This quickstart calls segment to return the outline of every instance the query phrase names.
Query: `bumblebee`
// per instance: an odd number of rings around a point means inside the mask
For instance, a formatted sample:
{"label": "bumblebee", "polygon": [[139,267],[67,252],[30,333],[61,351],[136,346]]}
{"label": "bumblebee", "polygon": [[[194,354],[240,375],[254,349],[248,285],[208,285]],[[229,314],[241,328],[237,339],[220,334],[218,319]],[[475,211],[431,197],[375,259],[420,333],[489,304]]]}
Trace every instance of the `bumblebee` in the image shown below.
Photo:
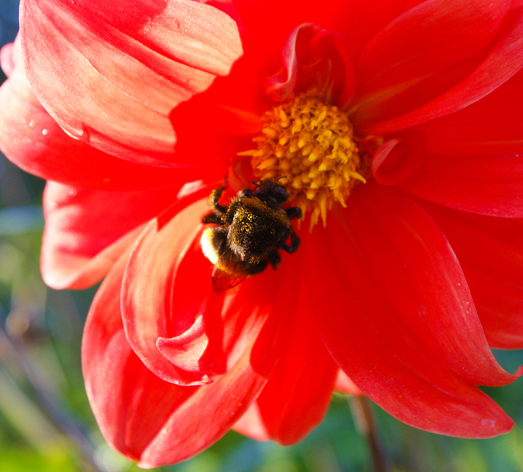
{"label": "bumblebee", "polygon": [[226,207],[218,203],[226,186],[219,187],[210,194],[209,203],[213,211],[204,216],[202,220],[203,224],[213,224],[218,225],[204,230],[201,239],[203,254],[214,264],[213,277],[213,286],[216,291],[221,291],[235,286],[246,278],[260,273],[265,270],[269,263],[275,269],[279,266],[281,259],[279,248],[293,254],[300,246],[300,240],[291,225],[291,219],[301,217],[302,213],[299,207],[283,209],[282,205],[286,202],[289,196],[285,188],[272,178],[252,182],[256,189],[246,188],[238,193]]}

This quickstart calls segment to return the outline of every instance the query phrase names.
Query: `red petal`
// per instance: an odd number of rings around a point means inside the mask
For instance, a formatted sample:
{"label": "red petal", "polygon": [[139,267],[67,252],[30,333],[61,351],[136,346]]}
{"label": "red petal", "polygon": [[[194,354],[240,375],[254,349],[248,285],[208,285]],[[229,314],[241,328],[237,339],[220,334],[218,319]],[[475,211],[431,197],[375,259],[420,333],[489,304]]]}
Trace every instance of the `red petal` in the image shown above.
{"label": "red petal", "polygon": [[480,384],[502,385],[516,378],[502,370],[490,352],[462,272],[443,234],[423,210],[411,201],[391,190],[369,183],[354,192],[339,220],[330,221],[328,231],[314,230],[315,244],[308,244],[310,264],[328,263],[329,278],[319,271],[307,271],[311,283],[310,298],[323,338],[336,361],[363,392],[387,411],[405,423],[430,431],[456,436],[481,438],[500,434],[510,429],[512,422],[494,402],[472,386]]}
{"label": "red petal", "polygon": [[21,12],[21,38],[27,74],[36,94],[46,109],[68,133],[105,152],[137,162],[168,166],[177,162],[174,154],[175,134],[168,115],[174,107],[208,88],[217,75],[226,75],[242,51],[236,24],[229,16],[215,8],[200,2],[184,0],[155,1],[135,4],[131,8],[115,0],[99,2],[94,6],[89,2],[57,2],[53,0],[25,0]]}
{"label": "red petal", "polygon": [[168,187],[163,189],[131,192],[113,192],[95,191],[65,186],[54,182],[49,182],[44,193],[44,213],[46,220],[43,242],[41,261],[42,274],[47,284],[54,288],[84,288],[100,280],[125,248],[134,242],[140,231],[139,227],[156,215],[175,200],[180,187]]}
{"label": "red petal", "polygon": [[[255,401],[247,411],[233,427],[234,430],[242,434],[258,441],[266,441],[274,438],[268,431],[267,425],[262,417],[258,401]],[[341,369],[338,369],[334,390],[347,394],[354,395],[363,395],[363,393]],[[292,428],[292,423],[283,426]],[[299,417],[298,422],[303,424]],[[267,385],[264,390],[267,389]]]}
{"label": "red petal", "polygon": [[[266,64],[260,64],[258,60],[251,60],[244,56],[235,63],[230,75],[224,78],[217,78],[208,90],[177,106],[170,115],[171,121],[178,137],[176,149],[181,159],[189,163],[194,160],[195,146],[196,141],[199,155],[204,156],[207,162],[215,167],[221,163],[229,165],[232,158],[240,152],[253,148],[252,137],[261,132],[260,116],[271,107],[271,103],[263,93],[263,81],[268,73],[263,69]],[[205,139],[199,138],[204,129]],[[197,128],[193,123],[198,123]]]}
{"label": "red petal", "polygon": [[[359,78],[361,85],[355,105],[358,109],[354,118],[357,122],[360,115],[367,119],[371,116],[376,120],[383,119],[384,112],[389,111],[387,104],[390,98],[409,89],[437,73],[446,69],[453,64],[471,56],[490,40],[507,12],[511,2],[506,0],[499,0],[495,2],[460,0],[452,2],[445,0],[432,0],[423,3],[398,17],[378,33],[367,45],[358,59]],[[412,108],[413,98],[402,99],[399,110]],[[395,115],[399,111],[396,105]]]}
{"label": "red petal", "polygon": [[[177,389],[162,381],[146,368],[133,353],[125,338],[119,309],[121,281],[127,257],[123,256],[108,274],[97,293],[92,304],[84,330],[82,346],[82,366],[88,398],[103,435],[110,445],[131,459],[138,459],[142,452],[161,429],[168,417],[173,406],[189,398],[194,392],[195,388]],[[147,385],[140,390],[139,385]]]}
{"label": "red petal", "polygon": [[424,142],[417,133],[408,131],[396,134],[395,138],[390,140],[386,141],[376,149],[372,157],[371,168],[372,174],[376,181],[383,185],[397,185],[403,182],[413,175],[422,165],[426,156],[426,151]]}
{"label": "red petal", "polygon": [[147,468],[182,461],[196,454],[218,440],[246,410],[263,386],[272,366],[267,360],[278,358],[268,350],[276,327],[270,322],[264,328],[257,342],[253,339],[230,372],[211,384],[200,387],[180,387],[162,380],[145,367],[130,347],[125,337],[119,308],[120,300],[119,294],[126,260],[123,256],[104,281],[93,302],[85,328],[82,348],[83,370],[88,397],[101,430],[110,445],[131,459],[140,461],[140,466]]}
{"label": "red petal", "polygon": [[[122,293],[122,306],[125,328],[130,344],[146,365],[164,380],[183,385],[204,383],[218,375],[230,370],[252,339],[264,325],[267,317],[272,312],[271,303],[278,292],[276,286],[285,271],[279,271],[275,274],[270,271],[243,282],[237,289],[216,294],[212,286],[212,266],[202,253],[199,243],[202,228],[201,217],[209,211],[207,198],[188,206],[188,201],[181,201],[151,222],[135,246],[128,265]],[[210,189],[198,195],[210,194]],[[287,311],[286,319],[290,317],[292,312]]]}
{"label": "red petal", "polygon": [[[472,71],[462,78],[463,70],[457,71],[450,70],[432,82],[427,90],[412,89],[413,98],[398,95],[399,90],[392,90],[386,97],[394,93],[402,104],[399,108],[395,105],[385,107],[376,101],[374,112],[361,107],[353,118],[360,134],[380,135],[418,124],[462,109],[486,96],[513,76],[523,66],[523,8],[517,7],[508,12],[499,29],[493,45],[485,58]],[[445,2],[445,7],[441,12],[452,11],[439,35],[433,36],[434,52],[438,57],[453,56],[452,50],[456,50],[462,54],[467,51],[461,51],[460,44],[468,36],[476,42],[476,29],[488,38],[491,30],[496,26],[505,13],[508,1],[502,0],[494,3],[489,1],[474,1]],[[449,35],[452,29],[458,32],[456,37],[451,37],[455,41],[464,35],[459,42],[448,44],[443,54],[438,48],[443,38]],[[440,5],[442,0],[423,3],[417,10]],[[425,41],[419,42],[414,38],[407,35],[402,38],[410,44],[419,44],[425,47]],[[405,25],[414,27],[415,23],[408,14],[404,17],[410,19]],[[466,28],[463,22],[467,17],[473,19]],[[424,30],[427,22],[419,22]],[[461,19],[460,11],[466,13]],[[448,79],[459,79],[458,83]],[[421,57],[422,61],[426,58],[425,53]],[[462,63],[463,67],[467,68],[468,64]],[[437,32],[428,30],[432,35]],[[385,116],[381,114],[385,109]],[[431,65],[432,59],[427,62]],[[476,12],[480,13],[479,19]]]}
{"label": "red petal", "polygon": [[[294,0],[283,2],[276,0],[263,0],[255,2],[247,0],[233,0],[240,16],[242,24],[246,28],[245,40],[247,49],[251,47],[256,48],[256,53],[261,55],[262,61],[270,63],[279,60],[282,49],[288,37],[295,28],[301,24],[308,23],[313,23],[330,30],[340,31],[335,25],[344,24],[349,16],[350,6],[342,0],[329,0],[326,5],[315,2],[305,2]],[[267,24],[271,29],[271,34],[267,34]],[[334,10],[337,14],[333,15]]]}
{"label": "red petal", "polygon": [[523,217],[523,160],[520,155],[508,156],[468,156],[428,155],[421,167],[412,177],[400,186],[411,193],[431,201],[454,208],[487,215],[508,217],[512,218]]}
{"label": "red petal", "polygon": [[280,71],[268,79],[265,88],[265,93],[274,100],[282,102],[294,98],[294,93],[303,92],[314,89],[324,101],[337,104],[341,108],[345,108],[351,100],[355,90],[356,78],[354,64],[349,57],[345,40],[341,35],[310,24],[304,24],[295,28],[289,36],[283,48],[283,65]]}
{"label": "red petal", "polygon": [[458,112],[424,123],[415,129],[424,136],[428,154],[438,155],[487,156],[498,155],[496,156],[521,154],[522,140],[521,131],[523,127],[523,120],[521,112],[523,105],[523,74],[521,71],[486,97]]}
{"label": "red petal", "polygon": [[491,346],[501,348],[520,349],[523,345],[523,220],[492,217],[457,211],[436,205],[424,204],[428,211],[445,232],[462,266],[473,296],[485,332]]}
{"label": "red petal", "polygon": [[468,263],[463,263],[463,269],[468,281],[488,341],[491,347],[501,349],[523,349],[523,289],[519,279],[516,284],[513,280],[501,279],[476,268]]}
{"label": "red petal", "polygon": [[[269,437],[284,445],[294,444],[304,437],[321,422],[329,406],[338,369],[326,349],[322,340],[319,336],[316,325],[302,297],[299,298],[303,301],[299,305],[291,335],[286,341],[286,350],[280,359],[257,401],[259,416]],[[285,280],[289,293],[299,293],[299,288],[290,286],[293,280]],[[295,268],[291,273],[296,274],[301,272]],[[248,432],[252,434],[252,425]]]}
{"label": "red petal", "polygon": [[233,427],[234,430],[253,439],[260,441],[266,441],[271,438],[261,417],[258,404],[255,401]]}
{"label": "red petal", "polygon": [[72,138],[65,133],[43,108],[31,89],[24,72],[21,61],[17,58],[19,47],[14,49],[13,60],[15,68],[9,79],[0,88],[0,148],[5,155],[21,168],[42,178],[75,186],[115,190],[168,186],[178,181],[193,181],[213,174],[213,179],[226,173],[225,166],[220,166],[220,162],[210,165],[186,169],[166,169],[132,163],[99,151],[83,142]]}
{"label": "red petal", "polygon": [[[340,0],[329,0],[322,2],[291,0],[283,2],[279,0],[261,0],[254,2],[247,0],[233,0],[240,15],[242,24],[245,28],[244,42],[247,47],[255,47],[263,60],[279,58],[283,46],[288,36],[294,28],[305,23],[312,23],[328,30],[337,32],[343,35],[356,52],[360,50],[373,35],[394,18],[412,6],[417,4],[421,0],[398,0],[394,2],[387,0],[369,0],[365,2]],[[267,34],[267,25],[270,25],[270,34]]]}
{"label": "red petal", "polygon": [[285,342],[286,348],[258,399],[234,426],[235,430],[257,440],[273,439],[284,445],[292,444],[302,439],[322,420],[329,405],[335,381],[339,370],[324,346],[303,295],[299,296],[301,289],[301,279],[295,276],[303,271],[303,259],[297,254],[285,262],[285,268],[292,276],[285,279],[286,293],[295,293],[293,307],[298,311],[290,335]]}

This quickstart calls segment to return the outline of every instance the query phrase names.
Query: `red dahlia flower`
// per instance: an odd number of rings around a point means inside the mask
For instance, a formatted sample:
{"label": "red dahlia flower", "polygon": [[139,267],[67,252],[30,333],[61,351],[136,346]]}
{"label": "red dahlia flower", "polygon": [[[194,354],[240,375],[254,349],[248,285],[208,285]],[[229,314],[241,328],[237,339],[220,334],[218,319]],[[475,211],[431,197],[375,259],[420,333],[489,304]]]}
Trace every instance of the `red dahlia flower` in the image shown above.
{"label": "red dahlia flower", "polygon": [[[428,431],[481,439],[509,431],[512,421],[477,385],[504,385],[515,379],[498,365],[489,348],[523,348],[523,129],[522,124],[523,4],[517,0],[337,1],[324,2],[220,0],[206,3],[187,0],[114,1],[22,0],[20,43],[2,50],[2,66],[10,77],[0,90],[0,146],[7,156],[23,168],[50,180],[44,196],[46,223],[42,254],[42,273],[52,287],[86,287],[106,275],[90,310],[83,342],[83,365],[88,396],[103,434],[113,447],[147,467],[184,460],[204,449],[233,427],[255,438],[289,444],[299,440],[323,418],[334,388],[347,389],[348,377],[372,400],[403,422]],[[212,287],[212,264],[201,252],[202,216],[209,212],[208,196],[227,176],[232,195],[252,180],[280,176],[290,195],[289,206],[301,206],[306,220],[295,226],[302,243],[295,255],[282,254],[281,267],[248,278],[233,289],[216,293]]]}

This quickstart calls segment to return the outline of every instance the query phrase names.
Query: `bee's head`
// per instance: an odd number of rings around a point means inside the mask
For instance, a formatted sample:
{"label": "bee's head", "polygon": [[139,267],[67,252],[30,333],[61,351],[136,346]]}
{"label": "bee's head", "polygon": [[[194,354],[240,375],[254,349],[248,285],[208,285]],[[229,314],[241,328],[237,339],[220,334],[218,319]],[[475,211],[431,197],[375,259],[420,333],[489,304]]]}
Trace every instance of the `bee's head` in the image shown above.
{"label": "bee's head", "polygon": [[255,193],[258,198],[262,199],[273,199],[276,203],[281,204],[285,203],[289,197],[287,190],[281,185],[276,181],[284,176],[277,178],[277,180],[271,179],[265,179],[252,182],[257,187]]}

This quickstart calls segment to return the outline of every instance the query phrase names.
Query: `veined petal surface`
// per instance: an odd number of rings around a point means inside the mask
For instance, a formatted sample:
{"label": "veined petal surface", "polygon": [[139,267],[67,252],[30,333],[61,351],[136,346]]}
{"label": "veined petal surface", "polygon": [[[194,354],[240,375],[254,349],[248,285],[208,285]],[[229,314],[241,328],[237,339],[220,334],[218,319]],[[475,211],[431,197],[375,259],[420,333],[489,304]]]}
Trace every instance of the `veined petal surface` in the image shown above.
{"label": "veined petal surface", "polygon": [[208,88],[217,75],[226,75],[242,51],[236,23],[219,9],[191,0],[158,0],[129,4],[113,0],[94,4],[86,0],[71,2],[64,0],[24,0],[21,9],[21,36],[24,61],[30,83],[43,106],[67,133],[107,153],[136,162],[164,166],[176,165],[174,146],[177,138],[168,116],[174,107]]}

